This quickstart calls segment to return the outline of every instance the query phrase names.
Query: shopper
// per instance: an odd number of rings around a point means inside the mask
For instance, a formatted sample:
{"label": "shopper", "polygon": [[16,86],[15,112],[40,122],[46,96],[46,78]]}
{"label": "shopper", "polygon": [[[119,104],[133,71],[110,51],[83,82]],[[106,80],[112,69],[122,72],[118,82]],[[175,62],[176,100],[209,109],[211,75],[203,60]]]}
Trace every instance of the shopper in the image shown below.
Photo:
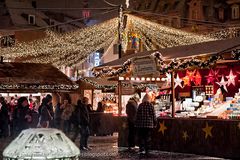
{"label": "shopper", "polygon": [[0,97],[0,128],[1,132],[0,133],[0,137],[7,137],[9,135],[8,124],[9,124],[9,120],[8,107],[4,98],[5,97]]}
{"label": "shopper", "polygon": [[104,112],[104,108],[102,102],[98,102],[98,104],[96,112]]}
{"label": "shopper", "polygon": [[79,123],[80,117],[80,108],[81,108],[83,104],[82,104],[81,100],[78,100],[71,117],[71,121],[73,125],[73,132],[74,130],[73,137],[71,139],[74,143],[76,139],[80,133],[80,121]]}
{"label": "shopper", "polygon": [[45,97],[44,99],[43,97],[41,108],[40,114],[38,127],[47,128],[53,127],[50,125],[52,120],[53,120],[53,117],[51,113],[51,108],[52,98],[50,97]]}
{"label": "shopper", "polygon": [[31,123],[32,119],[31,112],[29,108],[28,99],[25,97],[20,97],[18,100],[17,106],[14,110],[13,120],[14,122],[14,127],[17,134],[21,132],[22,130],[30,128],[29,127],[29,123]]}
{"label": "shopper", "polygon": [[55,128],[60,129],[61,129],[61,117],[63,110],[62,105],[58,102],[56,106],[55,107],[54,120],[54,124]]}
{"label": "shopper", "polygon": [[80,130],[81,135],[80,142],[80,150],[91,150],[91,149],[88,145],[88,139],[90,135],[89,124],[90,120],[89,117],[89,113],[87,107],[88,103],[88,99],[89,98],[85,97],[83,99],[83,105],[81,105],[80,110],[79,118]]}
{"label": "shopper", "polygon": [[152,104],[151,103],[151,97],[147,94],[146,94],[143,99],[137,110],[136,122],[136,126],[138,129],[138,134],[140,149],[140,154],[145,154],[147,155],[149,151],[151,138],[151,134],[154,127],[155,129],[156,121],[156,117],[154,108]]}
{"label": "shopper", "polygon": [[134,96],[130,98],[126,106],[126,110],[128,125],[128,149],[131,150],[135,147],[135,143],[136,133],[135,123],[137,111],[138,104],[139,100],[139,96],[135,95]]}
{"label": "shopper", "polygon": [[62,117],[61,117],[63,121],[63,132],[66,134],[70,133],[71,127],[71,123],[70,118],[72,114],[73,110],[73,107],[72,107],[70,99],[66,100],[68,99],[64,100],[64,103],[62,107],[63,109]]}

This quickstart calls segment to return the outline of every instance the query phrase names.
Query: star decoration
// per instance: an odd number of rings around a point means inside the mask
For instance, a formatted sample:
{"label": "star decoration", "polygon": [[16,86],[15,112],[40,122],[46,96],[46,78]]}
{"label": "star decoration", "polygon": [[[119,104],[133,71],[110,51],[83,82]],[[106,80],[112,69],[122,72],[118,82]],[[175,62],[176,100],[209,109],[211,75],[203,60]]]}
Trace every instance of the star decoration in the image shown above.
{"label": "star decoration", "polygon": [[182,84],[180,83],[182,83],[182,79],[180,79],[178,73],[176,79],[174,79],[175,84],[174,88],[177,88],[175,87],[180,86],[182,88],[183,88]]}
{"label": "star decoration", "polygon": [[184,82],[184,86],[191,86],[189,77],[187,76],[186,76],[182,78],[183,82]]}
{"label": "star decoration", "polygon": [[198,70],[197,73],[196,73],[194,81],[195,85],[199,85],[200,86],[202,81],[202,77],[200,73],[199,72]]}
{"label": "star decoration", "polygon": [[188,79],[191,81],[193,81],[195,77],[194,75],[196,71],[195,70],[193,71],[188,71],[187,69],[186,74],[186,76],[190,78]]}
{"label": "star decoration", "polygon": [[239,131],[240,129],[240,122],[239,122],[237,128],[238,126]]}
{"label": "star decoration", "polygon": [[158,132],[162,132],[163,136],[166,129],[167,131],[167,128],[164,123],[166,123],[164,121],[161,123],[159,123],[160,127],[158,131]]}
{"label": "star decoration", "polygon": [[207,78],[207,84],[211,84],[209,83],[214,84],[216,80],[218,82],[219,82],[218,77],[219,77],[218,72],[219,74],[219,70],[215,71],[211,69],[209,72],[210,73],[206,76]]}
{"label": "star decoration", "polygon": [[166,78],[163,78],[163,81],[166,81],[166,85],[165,83],[166,86],[170,86],[171,82],[171,74],[170,73],[166,73]]}
{"label": "star decoration", "polygon": [[229,76],[226,76],[228,80],[227,83],[228,81],[227,85],[230,86],[232,83],[235,87],[235,79],[237,76],[233,74],[232,70],[230,70]]}
{"label": "star decoration", "polygon": [[227,93],[228,91],[226,86],[228,83],[228,82],[224,80],[224,76],[223,75],[220,82],[216,82],[220,87],[223,86],[223,88]]}
{"label": "star decoration", "polygon": [[201,129],[204,131],[202,132],[205,132],[205,139],[209,138],[208,137],[208,136],[211,137],[212,137],[212,133],[211,133],[213,126],[209,126],[207,122],[206,123],[206,127]]}
{"label": "star decoration", "polygon": [[183,135],[182,138],[186,141],[189,136],[188,135],[187,131],[183,131]]}

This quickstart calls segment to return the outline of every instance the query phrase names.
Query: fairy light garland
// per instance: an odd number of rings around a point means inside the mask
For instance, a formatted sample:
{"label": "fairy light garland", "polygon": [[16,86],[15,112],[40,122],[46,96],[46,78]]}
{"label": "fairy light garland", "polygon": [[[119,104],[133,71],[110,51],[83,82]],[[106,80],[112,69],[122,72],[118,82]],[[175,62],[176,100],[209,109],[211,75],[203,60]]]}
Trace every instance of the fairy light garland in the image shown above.
{"label": "fairy light garland", "polygon": [[[207,68],[211,66],[215,65],[218,60],[223,60],[223,57],[220,55],[214,55],[210,56],[207,60],[203,60],[199,59],[196,57],[194,57],[182,60],[183,59],[174,59],[172,60],[168,63],[166,63],[162,55],[158,52],[154,52],[151,56],[155,56],[154,57],[157,61],[158,71],[163,74],[173,70],[182,70],[188,68],[196,67],[201,68]],[[130,67],[132,63],[132,59],[128,59],[121,67],[117,69],[113,69],[110,67],[105,67],[99,71],[96,71],[95,67],[93,70],[93,75],[96,77],[109,77],[118,76],[124,74],[128,72]],[[239,57],[239,52],[238,54],[238,59]]]}

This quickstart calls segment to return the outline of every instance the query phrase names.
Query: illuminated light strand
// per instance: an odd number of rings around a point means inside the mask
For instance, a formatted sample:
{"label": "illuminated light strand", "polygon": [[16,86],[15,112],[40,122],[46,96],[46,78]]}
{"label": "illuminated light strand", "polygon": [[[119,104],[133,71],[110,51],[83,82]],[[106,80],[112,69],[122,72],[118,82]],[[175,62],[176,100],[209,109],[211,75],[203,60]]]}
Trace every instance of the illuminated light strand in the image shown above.
{"label": "illuminated light strand", "polygon": [[157,45],[167,47],[172,47],[180,45],[193,44],[203,42],[216,40],[217,39],[210,38],[207,36],[199,35],[192,33],[190,33],[176,29],[164,26],[160,24],[143,19],[136,16],[130,15],[128,15],[128,20],[132,23],[134,28],[140,32],[145,33],[147,37],[157,43]]}

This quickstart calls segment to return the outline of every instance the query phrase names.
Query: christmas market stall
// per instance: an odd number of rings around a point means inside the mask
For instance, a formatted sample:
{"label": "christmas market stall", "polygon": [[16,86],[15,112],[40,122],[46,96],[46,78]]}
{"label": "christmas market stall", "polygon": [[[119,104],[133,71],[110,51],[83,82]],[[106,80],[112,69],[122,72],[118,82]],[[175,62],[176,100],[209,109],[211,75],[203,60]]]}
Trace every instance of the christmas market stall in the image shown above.
{"label": "christmas market stall", "polygon": [[117,85],[117,81],[111,81],[105,78],[99,79],[98,79],[94,77],[82,77],[81,79],[76,82],[80,86],[76,93],[80,93],[80,97],[83,98],[83,97],[87,97],[89,101],[88,102],[91,107],[90,118],[90,129],[91,135],[111,135],[117,130],[116,127],[116,117],[118,110],[118,96],[116,93]]}
{"label": "christmas market stall", "polygon": [[[150,52],[142,52],[126,56],[120,59],[105,64],[99,68],[94,68],[93,71],[96,77],[118,77],[119,80],[135,80],[142,81],[148,78],[149,83],[159,77],[161,82],[158,90],[154,92],[153,96],[155,100],[153,102],[158,120],[158,124],[152,135],[152,148],[161,150],[199,154],[229,158],[240,158],[239,150],[240,148],[240,123],[239,119],[240,115],[240,52],[240,38],[232,38],[234,39],[221,40],[162,49]],[[153,67],[144,63],[137,64],[135,61],[136,57],[145,59],[149,57],[154,59],[159,76],[155,74],[149,75],[147,73],[143,80],[139,75],[134,75],[137,70],[146,71]],[[119,146],[127,146],[127,137],[128,130],[126,117],[119,117]],[[164,107],[167,101],[170,107]],[[170,98],[166,98],[166,94],[170,94]],[[147,86],[145,92],[148,93]],[[118,107],[123,109],[123,106]]]}
{"label": "christmas market stall", "polygon": [[[78,85],[73,82],[64,74],[59,70],[53,66],[49,64],[24,63],[11,62],[0,62],[0,92],[3,97],[10,102],[10,97],[13,97],[16,101],[18,97],[24,96],[28,98],[30,102],[30,108],[37,111],[42,99],[47,93],[52,94],[53,98],[53,105],[60,101],[61,97],[63,99],[66,93],[69,93],[73,91],[78,88]],[[36,124],[31,124],[36,128]],[[37,123],[37,120],[33,121]],[[12,103],[17,103],[15,102],[11,102]]]}

